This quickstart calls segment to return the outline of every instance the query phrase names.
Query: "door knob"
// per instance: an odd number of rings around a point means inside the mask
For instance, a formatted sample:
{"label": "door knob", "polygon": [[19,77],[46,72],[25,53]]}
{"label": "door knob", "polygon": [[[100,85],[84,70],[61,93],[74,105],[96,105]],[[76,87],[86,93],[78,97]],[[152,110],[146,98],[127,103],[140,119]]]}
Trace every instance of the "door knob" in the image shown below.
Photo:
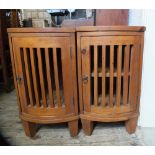
{"label": "door knob", "polygon": [[85,85],[88,81],[88,76],[87,75],[83,75],[82,80]]}
{"label": "door knob", "polygon": [[84,54],[88,53],[87,52],[87,50],[86,49],[82,49],[81,53]]}
{"label": "door knob", "polygon": [[21,83],[22,79],[20,75],[17,75],[16,79],[19,84]]}

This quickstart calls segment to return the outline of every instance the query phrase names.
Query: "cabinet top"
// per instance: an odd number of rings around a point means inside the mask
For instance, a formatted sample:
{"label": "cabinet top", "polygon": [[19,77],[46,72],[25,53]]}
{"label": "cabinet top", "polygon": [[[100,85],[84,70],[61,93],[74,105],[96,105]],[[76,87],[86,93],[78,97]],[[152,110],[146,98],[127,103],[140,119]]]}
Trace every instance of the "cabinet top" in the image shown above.
{"label": "cabinet top", "polygon": [[49,27],[51,28],[47,27],[49,28],[8,28],[7,31],[9,33],[51,33],[49,32],[54,33],[68,33],[75,32],[75,28],[64,28],[66,27],[62,28],[55,28]]}
{"label": "cabinet top", "polygon": [[77,27],[76,30],[78,32],[85,32],[100,31],[124,31],[139,32],[143,32],[147,29],[146,28],[145,26],[79,26],[81,27]]}
{"label": "cabinet top", "polygon": [[79,26],[81,27],[71,28],[52,28],[54,27],[46,28],[8,28],[7,31],[9,33],[51,33],[49,32],[54,33],[63,33],[80,32],[85,32],[102,31],[123,31],[140,32],[144,32],[146,28],[147,27],[141,26]]}

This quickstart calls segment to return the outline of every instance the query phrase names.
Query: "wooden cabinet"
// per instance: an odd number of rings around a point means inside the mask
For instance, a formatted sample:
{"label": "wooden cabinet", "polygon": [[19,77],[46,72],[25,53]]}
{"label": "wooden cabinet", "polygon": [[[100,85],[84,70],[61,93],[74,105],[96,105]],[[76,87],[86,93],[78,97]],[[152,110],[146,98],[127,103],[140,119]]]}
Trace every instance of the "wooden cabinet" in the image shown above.
{"label": "wooden cabinet", "polygon": [[135,131],[138,117],[139,113],[140,91],[141,83],[142,59],[143,53],[143,39],[144,35],[145,27],[112,26],[110,27],[81,27],[77,28],[77,42],[78,64],[78,77],[79,93],[80,115],[84,132],[88,135],[91,135],[93,128],[93,121],[107,122],[124,121],[127,129],[128,133],[132,133]]}
{"label": "wooden cabinet", "polygon": [[70,28],[71,29],[60,28],[62,29],[46,28],[48,29],[30,28],[12,28],[8,29],[13,69],[15,86],[18,98],[18,102],[20,111],[20,117],[22,121],[25,132],[27,136],[33,136],[36,131],[36,124],[58,123],[63,122],[67,122],[70,130],[71,136],[77,135],[78,131],[78,118],[77,95],[76,63],[75,34],[75,30]]}
{"label": "wooden cabinet", "polygon": [[127,9],[96,9],[95,24],[97,26],[113,26],[128,25],[128,18],[129,14],[128,16],[129,12],[128,14],[129,10]]}
{"label": "wooden cabinet", "polygon": [[[94,121],[106,122],[125,121],[126,128],[129,133],[133,133],[135,131],[139,114],[141,79],[144,35],[145,27],[127,26],[109,26],[101,27],[95,26],[89,27],[68,28],[47,28],[43,29],[35,28],[8,28],[12,63],[13,68],[14,78],[20,112],[20,116],[22,120],[26,135],[33,136],[36,130],[35,128],[36,124],[56,123],[63,122],[68,122],[71,135],[74,136],[78,134],[78,118],[81,118],[84,131],[87,135],[91,135]],[[80,109],[80,115],[78,112],[78,102]],[[76,74],[76,68],[78,68],[78,74]],[[76,56],[76,47],[77,49],[77,59]],[[78,84],[78,94],[77,91],[77,82]]]}

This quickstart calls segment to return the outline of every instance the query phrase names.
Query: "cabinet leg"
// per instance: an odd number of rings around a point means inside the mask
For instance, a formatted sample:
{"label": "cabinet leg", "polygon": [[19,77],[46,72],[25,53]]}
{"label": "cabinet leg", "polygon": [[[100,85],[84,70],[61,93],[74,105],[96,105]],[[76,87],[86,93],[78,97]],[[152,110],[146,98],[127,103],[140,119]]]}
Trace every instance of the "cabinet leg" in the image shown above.
{"label": "cabinet leg", "polygon": [[128,133],[131,134],[135,132],[136,130],[137,123],[138,119],[138,117],[136,117],[131,119],[130,119],[125,122],[125,126]]}
{"label": "cabinet leg", "polygon": [[70,135],[73,137],[77,136],[78,132],[78,120],[76,120],[68,122],[68,126],[70,131]]}
{"label": "cabinet leg", "polygon": [[93,122],[88,120],[81,119],[82,123],[82,127],[84,131],[85,134],[89,136],[92,134],[93,128]]}
{"label": "cabinet leg", "polygon": [[29,122],[22,120],[23,127],[25,132],[26,136],[31,137],[33,137],[35,135],[36,131],[36,124],[34,123]]}

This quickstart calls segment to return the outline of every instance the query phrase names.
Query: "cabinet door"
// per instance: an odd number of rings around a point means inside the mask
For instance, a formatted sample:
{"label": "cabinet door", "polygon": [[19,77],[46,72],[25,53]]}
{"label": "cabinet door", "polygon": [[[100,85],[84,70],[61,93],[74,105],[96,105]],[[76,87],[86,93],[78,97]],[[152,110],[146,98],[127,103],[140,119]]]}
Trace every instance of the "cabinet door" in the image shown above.
{"label": "cabinet door", "polygon": [[137,103],[138,79],[139,55],[140,51],[139,36],[102,36],[98,37],[82,37],[81,42],[82,76],[82,95],[84,107],[84,111],[87,112],[106,114],[130,112],[136,110]]}
{"label": "cabinet door", "polygon": [[20,100],[22,107],[22,111],[26,113],[38,115],[57,115],[69,113],[73,112],[73,99],[72,70],[70,50],[70,37],[24,37],[26,38],[21,37],[17,37],[12,39],[13,45],[13,49],[15,62],[17,73],[17,82],[20,96]]}

